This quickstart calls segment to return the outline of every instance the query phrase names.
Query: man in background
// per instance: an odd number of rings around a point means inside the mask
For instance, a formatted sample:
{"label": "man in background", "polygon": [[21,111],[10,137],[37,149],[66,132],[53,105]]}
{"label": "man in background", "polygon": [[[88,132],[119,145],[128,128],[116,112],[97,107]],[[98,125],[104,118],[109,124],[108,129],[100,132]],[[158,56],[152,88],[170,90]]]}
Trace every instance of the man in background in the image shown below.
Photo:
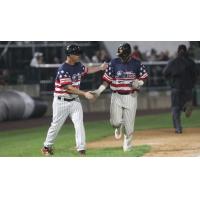
{"label": "man in background", "polygon": [[192,96],[197,77],[197,72],[195,64],[193,60],[189,58],[186,46],[181,44],[178,48],[177,53],[177,57],[168,63],[168,64],[164,70],[164,75],[167,80],[169,80],[171,88],[171,101],[172,111],[173,125],[175,129],[175,133],[179,134],[182,133],[181,116],[181,112],[184,111],[186,116],[186,117],[190,117],[192,113],[193,105],[192,100],[193,100]]}
{"label": "man in background", "polygon": [[40,64],[43,64],[43,53],[39,52],[35,52],[34,56],[31,61],[30,64],[31,67],[39,67]]}

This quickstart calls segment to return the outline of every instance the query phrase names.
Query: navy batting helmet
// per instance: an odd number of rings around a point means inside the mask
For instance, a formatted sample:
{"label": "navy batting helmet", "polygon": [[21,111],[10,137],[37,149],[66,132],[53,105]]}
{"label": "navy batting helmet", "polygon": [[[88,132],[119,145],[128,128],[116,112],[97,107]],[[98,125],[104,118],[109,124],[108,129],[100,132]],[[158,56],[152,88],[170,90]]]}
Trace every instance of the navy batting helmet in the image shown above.
{"label": "navy batting helmet", "polygon": [[65,53],[67,56],[72,55],[80,55],[82,52],[79,46],[74,44],[72,44],[65,47]]}
{"label": "navy batting helmet", "polygon": [[131,53],[131,47],[129,43],[125,43],[121,44],[118,48],[117,52],[117,56],[118,56],[124,61],[128,61],[126,60],[130,57]]}

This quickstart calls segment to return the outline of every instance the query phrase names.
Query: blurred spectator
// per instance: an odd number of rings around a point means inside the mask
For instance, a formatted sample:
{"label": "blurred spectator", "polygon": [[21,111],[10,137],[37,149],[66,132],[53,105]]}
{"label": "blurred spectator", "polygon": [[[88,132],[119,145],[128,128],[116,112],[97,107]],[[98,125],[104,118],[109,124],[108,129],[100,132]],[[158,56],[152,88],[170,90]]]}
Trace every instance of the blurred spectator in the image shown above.
{"label": "blurred spectator", "polygon": [[[39,52],[35,52],[34,57],[32,59],[30,64],[31,68],[30,69],[30,73],[29,78],[28,78],[31,83],[34,83],[39,82],[40,78],[40,72],[39,65],[44,63],[43,60],[43,53]],[[23,79],[19,78],[17,79],[19,80],[18,83],[19,83],[23,82],[21,80]]]}
{"label": "blurred spectator", "polygon": [[9,80],[9,73],[8,69],[4,69],[0,71],[0,85],[4,85],[8,84]]}
{"label": "blurred spectator", "polygon": [[169,52],[167,51],[163,52],[163,50],[158,56],[158,60],[161,61],[168,61],[169,59]]}
{"label": "blurred spectator", "polygon": [[90,63],[91,61],[88,56],[84,53],[82,53],[81,58],[81,62],[86,63]]}
{"label": "blurred spectator", "polygon": [[157,67],[152,67],[150,71],[150,77],[151,77],[150,81],[150,85],[153,86],[159,86],[159,81],[158,83],[159,78],[157,69],[155,68]]}
{"label": "blurred spectator", "polygon": [[39,67],[39,65],[44,63],[43,60],[43,53],[39,52],[35,52],[34,56],[31,61],[30,66],[33,67]]}
{"label": "blurred spectator", "polygon": [[158,59],[157,52],[153,47],[150,52],[147,53],[147,57],[148,61],[157,61]]}
{"label": "blurred spectator", "polygon": [[56,55],[53,59],[53,64],[60,64],[60,61],[58,57]]}
{"label": "blurred spectator", "polygon": [[141,61],[142,59],[143,61],[142,57],[142,54],[139,49],[137,45],[136,44],[133,48],[134,50],[132,56],[133,58]]}
{"label": "blurred spectator", "polygon": [[103,48],[101,51],[100,49],[100,63],[103,62],[109,62],[110,61],[110,57],[109,56]]}
{"label": "blurred spectator", "polygon": [[92,62],[95,63],[99,63],[100,61],[100,54],[101,54],[99,50],[94,53],[96,54],[92,56]]}
{"label": "blurred spectator", "polygon": [[94,53],[96,54],[92,56],[92,62],[94,63],[109,62],[110,61],[110,57],[107,52],[103,49],[99,50]]}
{"label": "blurred spectator", "polygon": [[194,47],[192,46],[188,48],[188,56],[192,58],[193,60],[195,58],[194,51]]}
{"label": "blurred spectator", "polygon": [[153,66],[150,68],[150,72],[149,73],[151,78],[149,80],[150,82],[150,86],[163,86],[164,82],[163,84],[162,68],[161,66]]}
{"label": "blurred spectator", "polygon": [[16,44],[17,46],[21,46],[31,44],[31,42],[29,41],[16,41],[12,43]]}

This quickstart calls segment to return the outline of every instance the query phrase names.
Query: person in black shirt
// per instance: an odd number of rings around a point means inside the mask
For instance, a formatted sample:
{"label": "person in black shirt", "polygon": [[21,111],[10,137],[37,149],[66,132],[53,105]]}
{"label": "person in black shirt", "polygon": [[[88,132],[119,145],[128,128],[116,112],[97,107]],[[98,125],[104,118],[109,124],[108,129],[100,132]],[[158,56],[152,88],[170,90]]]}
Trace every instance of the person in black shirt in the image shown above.
{"label": "person in black shirt", "polygon": [[195,85],[195,84],[197,77],[197,73],[195,64],[193,60],[188,57],[187,49],[185,45],[180,45],[178,48],[177,57],[168,63],[164,70],[164,75],[167,80],[169,80],[171,88],[171,99],[172,113],[173,123],[175,130],[176,133],[182,133],[181,116],[181,112],[184,111],[187,118],[191,115],[193,106],[192,101],[192,91]]}

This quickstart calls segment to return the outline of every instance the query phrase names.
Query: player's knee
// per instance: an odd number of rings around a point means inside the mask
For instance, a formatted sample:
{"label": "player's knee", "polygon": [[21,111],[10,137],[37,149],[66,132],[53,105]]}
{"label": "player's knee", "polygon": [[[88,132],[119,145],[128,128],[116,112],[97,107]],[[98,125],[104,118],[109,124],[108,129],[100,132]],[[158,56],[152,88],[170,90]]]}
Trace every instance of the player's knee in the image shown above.
{"label": "player's knee", "polygon": [[56,127],[58,124],[54,122],[52,122],[51,125],[51,127]]}
{"label": "player's knee", "polygon": [[131,129],[126,130],[125,128],[125,131],[127,135],[131,135],[135,132],[133,131],[135,130]]}
{"label": "player's knee", "polygon": [[58,124],[60,123],[52,122],[50,128],[53,129],[57,129],[61,127],[62,125],[62,123]]}
{"label": "player's knee", "polygon": [[119,127],[121,123],[119,122],[117,122],[111,119],[110,122],[110,123],[114,128],[118,128]]}

